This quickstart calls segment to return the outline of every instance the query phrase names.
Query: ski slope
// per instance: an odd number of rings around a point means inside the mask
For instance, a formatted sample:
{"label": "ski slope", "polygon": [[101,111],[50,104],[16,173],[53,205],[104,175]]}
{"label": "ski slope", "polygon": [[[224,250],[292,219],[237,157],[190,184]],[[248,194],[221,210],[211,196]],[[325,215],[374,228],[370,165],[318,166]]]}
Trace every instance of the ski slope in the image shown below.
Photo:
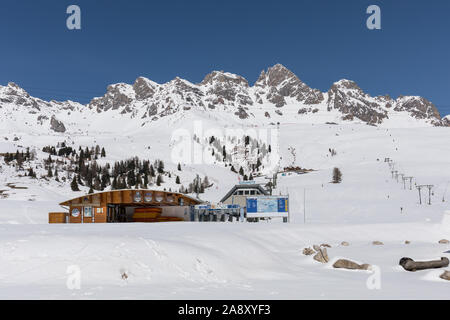
{"label": "ski slope", "polygon": [[[450,210],[450,128],[384,125],[377,127],[354,123],[331,125],[323,123],[281,123],[279,127],[279,168],[294,165],[315,170],[311,173],[278,175],[278,188],[273,192],[290,195],[291,223],[193,223],[90,225],[47,225],[48,211],[60,210],[58,203],[81,194],[72,192],[69,185],[20,177],[16,171],[3,165],[0,172],[0,225],[0,298],[7,299],[345,299],[448,299],[449,282],[438,278],[442,270],[407,272],[397,265],[401,257],[409,257],[417,260],[438,259],[442,256],[450,257],[450,245],[437,243],[442,239],[450,239],[450,221],[445,212]],[[107,149],[107,162],[128,158],[129,154],[151,159],[166,159],[166,167],[174,171],[178,163],[171,163],[171,135],[176,128],[184,128],[192,132],[192,121],[201,120],[205,130],[214,127],[225,130],[219,123],[226,123],[227,127],[238,126],[230,119],[226,122],[192,113],[181,119],[169,118],[158,121],[154,126],[137,128],[124,134],[91,131],[78,135],[52,135],[18,132],[21,141],[3,140],[0,147],[14,151],[18,145],[33,146],[40,150],[43,146],[65,140],[81,145],[101,144]],[[237,175],[221,165],[185,164],[180,178],[188,182],[198,173],[209,177],[214,186],[199,197],[216,203],[238,180]],[[369,289],[366,282],[376,271],[347,271],[332,269],[332,262],[340,257],[377,266],[380,271],[380,289]],[[321,264],[302,254],[303,248],[322,243],[329,243],[330,264]],[[393,160],[398,171],[414,178],[412,189],[393,178],[385,157]],[[69,290],[67,268],[74,265],[81,269],[81,286],[79,290]],[[422,206],[414,183],[434,185],[430,206],[427,192],[422,189]],[[339,167],[344,176],[341,184],[330,184],[333,167]],[[329,148],[336,149],[337,156],[330,156]],[[371,245],[375,240],[384,242],[382,246]],[[277,130],[274,125],[257,129]],[[348,247],[340,246],[342,240],[351,243]]]}

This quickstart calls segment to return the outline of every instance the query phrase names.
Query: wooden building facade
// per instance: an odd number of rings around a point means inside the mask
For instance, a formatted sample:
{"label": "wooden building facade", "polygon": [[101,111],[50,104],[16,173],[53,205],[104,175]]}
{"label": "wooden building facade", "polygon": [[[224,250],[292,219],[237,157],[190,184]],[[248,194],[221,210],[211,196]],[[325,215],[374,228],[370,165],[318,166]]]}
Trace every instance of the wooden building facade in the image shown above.
{"label": "wooden building facade", "polygon": [[[164,208],[170,208],[169,212],[173,215],[177,212],[177,207],[185,214],[187,209],[193,206],[201,203],[201,201],[179,193],[142,189],[131,190],[117,190],[85,195],[77,198],[60,203],[60,205],[67,208],[65,223],[98,223],[133,222],[133,218],[135,211],[139,211],[141,222],[146,211],[150,215],[149,222],[157,222],[158,220],[153,221],[155,214],[164,215]],[[61,213],[49,213],[49,223],[62,223]],[[175,214],[175,217],[166,217],[160,221],[178,221],[174,218],[179,215]]]}

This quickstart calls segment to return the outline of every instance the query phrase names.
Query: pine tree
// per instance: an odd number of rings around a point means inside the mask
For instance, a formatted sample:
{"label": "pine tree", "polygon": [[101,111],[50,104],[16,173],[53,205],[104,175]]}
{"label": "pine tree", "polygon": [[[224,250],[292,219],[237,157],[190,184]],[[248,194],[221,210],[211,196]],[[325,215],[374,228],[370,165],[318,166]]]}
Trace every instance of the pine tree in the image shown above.
{"label": "pine tree", "polygon": [[341,182],[342,180],[342,174],[339,168],[335,167],[333,170],[332,183],[334,183],[336,184]]}
{"label": "pine tree", "polygon": [[150,165],[150,175],[151,177],[155,177],[156,176],[155,171],[153,165]]}
{"label": "pine tree", "polygon": [[28,176],[32,178],[36,178],[36,175],[33,169],[31,168],[29,168],[28,172]]}
{"label": "pine tree", "polygon": [[93,187],[92,189],[92,185],[89,190],[88,194],[93,194],[94,192]]}
{"label": "pine tree", "polygon": [[142,179],[140,174],[139,173],[136,179],[136,189],[137,189],[143,185]]}
{"label": "pine tree", "polygon": [[77,176],[77,183],[82,186],[84,185],[81,179],[81,177],[79,173]]}
{"label": "pine tree", "polygon": [[76,178],[75,176],[72,181],[71,186],[72,191],[80,191],[78,185]]}
{"label": "pine tree", "polygon": [[148,175],[146,174],[144,174],[143,181],[143,186],[146,190],[148,188],[149,178],[148,180]]}
{"label": "pine tree", "polygon": [[161,159],[161,161],[159,161],[158,168],[158,173],[162,174],[163,172],[164,174],[164,163]]}
{"label": "pine tree", "polygon": [[175,180],[176,184],[180,184],[180,178],[178,175],[176,178],[176,182]]}
{"label": "pine tree", "polygon": [[111,188],[113,190],[117,190],[118,188],[117,177],[114,177]]}
{"label": "pine tree", "polygon": [[210,185],[210,184],[209,180],[207,176],[205,176],[202,184],[204,188],[208,188]]}
{"label": "pine tree", "polygon": [[136,185],[136,179],[135,174],[133,170],[132,170],[128,172],[127,179],[128,187],[131,188]]}
{"label": "pine tree", "polygon": [[93,189],[97,190],[102,191],[101,184],[101,182],[98,176],[96,176],[94,180],[94,182]]}
{"label": "pine tree", "polygon": [[179,164],[178,162],[178,168],[177,166],[178,171],[182,171],[181,166],[180,162]]}
{"label": "pine tree", "polygon": [[49,166],[47,174],[47,177],[51,178],[52,176],[53,178],[53,175],[51,167]]}
{"label": "pine tree", "polygon": [[158,186],[161,186],[161,183],[163,183],[163,180],[161,175],[158,175],[156,182],[157,187]]}

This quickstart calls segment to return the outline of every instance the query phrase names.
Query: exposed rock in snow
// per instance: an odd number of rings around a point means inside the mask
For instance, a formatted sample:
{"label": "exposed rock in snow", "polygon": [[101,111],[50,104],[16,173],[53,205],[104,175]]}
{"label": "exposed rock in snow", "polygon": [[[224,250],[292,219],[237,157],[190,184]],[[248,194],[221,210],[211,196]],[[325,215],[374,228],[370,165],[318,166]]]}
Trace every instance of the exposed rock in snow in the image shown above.
{"label": "exposed rock in snow", "polygon": [[57,120],[55,116],[52,116],[51,120],[50,121],[50,126],[51,130],[52,130],[59,133],[63,133],[67,130],[66,129],[64,125],[61,121]]}
{"label": "exposed rock in snow", "polygon": [[450,281],[450,271],[443,271],[445,272],[441,274],[440,277],[441,279],[448,280]]}
{"label": "exposed rock in snow", "polygon": [[350,260],[344,259],[338,259],[333,265],[334,268],[341,268],[353,270],[367,270],[371,267],[370,266],[369,264],[363,264],[361,265],[357,263]]}
{"label": "exposed rock in snow", "polygon": [[128,110],[125,108],[129,107],[135,98],[135,94],[132,86],[127,84],[121,83],[108,86],[106,94],[102,97],[98,98],[94,98],[89,104],[89,108],[96,109],[98,112],[111,110],[116,110],[122,107],[125,107],[123,110]]}
{"label": "exposed rock in snow", "polygon": [[435,106],[431,102],[424,98],[420,97],[410,96],[411,97],[404,96],[400,96],[396,101],[394,109],[396,111],[406,111],[411,114],[414,118],[421,119],[430,119],[437,124],[441,119],[440,113]]}
{"label": "exposed rock in snow", "polygon": [[339,110],[343,115],[343,120],[352,120],[355,118],[359,119],[369,124],[380,124],[384,119],[388,118],[387,110],[384,109],[391,100],[388,100],[382,105],[384,99],[375,99],[363,92],[355,82],[347,80],[340,80],[332,85],[332,86],[328,92],[328,99],[327,103],[329,112],[333,109]]}

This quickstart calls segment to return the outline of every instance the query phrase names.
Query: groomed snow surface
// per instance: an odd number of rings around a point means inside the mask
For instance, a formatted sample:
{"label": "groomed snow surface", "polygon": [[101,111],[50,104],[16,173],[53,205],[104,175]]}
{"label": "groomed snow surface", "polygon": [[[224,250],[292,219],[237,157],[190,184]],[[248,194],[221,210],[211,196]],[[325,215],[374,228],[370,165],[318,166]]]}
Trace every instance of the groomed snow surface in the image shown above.
{"label": "groomed snow surface", "polygon": [[[437,243],[441,239],[450,239],[450,200],[450,130],[446,128],[380,128],[363,125],[282,124],[280,128],[280,144],[281,168],[292,164],[317,170],[309,174],[279,176],[277,193],[290,193],[291,223],[206,223],[47,225],[48,211],[60,210],[58,203],[76,195],[66,186],[16,177],[4,168],[0,177],[0,189],[9,196],[0,200],[0,299],[449,299],[450,282],[438,278],[445,269],[411,272],[404,271],[397,263],[403,256],[417,260],[450,258],[450,245]],[[160,128],[134,137],[109,134],[74,137],[78,144],[89,145],[95,141],[106,148],[109,161],[126,158],[123,146],[128,144],[139,157],[170,159],[170,151],[167,147],[171,129]],[[190,165],[182,168],[189,182],[196,171],[207,175],[216,184],[201,197],[216,202],[237,182],[237,176],[219,165]],[[397,170],[415,178],[417,184],[434,184],[431,204],[419,205],[418,192],[393,179],[385,157],[395,160]],[[328,264],[322,264],[301,253],[304,248],[329,243],[328,254],[331,260]],[[64,140],[65,136],[30,136],[21,133],[21,145],[35,144],[39,150],[45,145]],[[339,257],[374,266],[370,271],[351,271],[331,268],[333,263]],[[329,184],[333,167],[339,167],[343,174],[342,184]],[[80,289],[72,289],[76,275],[79,269]],[[28,189],[10,189],[8,182]],[[331,158],[328,148],[334,148],[338,154]],[[428,192],[423,190],[422,201],[428,201]],[[385,245],[373,246],[372,241],[382,241]],[[176,168],[176,164],[167,164],[167,168]],[[347,241],[350,246],[342,246],[341,241]]]}

